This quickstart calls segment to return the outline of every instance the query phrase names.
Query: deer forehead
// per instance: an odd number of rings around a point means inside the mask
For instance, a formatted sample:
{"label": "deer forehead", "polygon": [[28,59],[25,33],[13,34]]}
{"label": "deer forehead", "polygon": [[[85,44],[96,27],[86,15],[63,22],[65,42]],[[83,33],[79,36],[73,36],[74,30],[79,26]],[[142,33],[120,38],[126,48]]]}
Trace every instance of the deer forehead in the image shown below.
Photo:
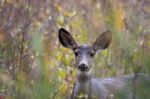
{"label": "deer forehead", "polygon": [[76,50],[75,51],[75,52],[84,53],[91,52],[92,51],[92,47],[90,45],[84,44],[79,46],[78,46]]}

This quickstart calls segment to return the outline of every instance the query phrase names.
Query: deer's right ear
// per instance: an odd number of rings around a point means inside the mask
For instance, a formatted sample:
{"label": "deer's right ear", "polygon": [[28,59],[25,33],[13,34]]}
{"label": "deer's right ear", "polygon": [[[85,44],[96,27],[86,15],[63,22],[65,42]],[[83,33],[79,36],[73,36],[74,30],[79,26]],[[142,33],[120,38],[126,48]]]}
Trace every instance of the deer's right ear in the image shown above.
{"label": "deer's right ear", "polygon": [[68,31],[63,28],[60,28],[59,31],[59,35],[58,35],[60,43],[64,46],[64,47],[73,49],[74,51],[77,47],[77,45],[74,39]]}
{"label": "deer's right ear", "polygon": [[94,43],[93,46],[94,51],[102,50],[107,48],[110,44],[112,38],[112,34],[110,30],[107,30],[101,34]]}

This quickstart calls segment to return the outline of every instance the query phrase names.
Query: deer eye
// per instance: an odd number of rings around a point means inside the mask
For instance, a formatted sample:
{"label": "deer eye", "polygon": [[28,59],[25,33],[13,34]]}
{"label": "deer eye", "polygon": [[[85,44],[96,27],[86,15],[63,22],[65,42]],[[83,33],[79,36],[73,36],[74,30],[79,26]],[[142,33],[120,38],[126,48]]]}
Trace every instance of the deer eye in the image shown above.
{"label": "deer eye", "polygon": [[80,54],[77,52],[75,52],[75,56],[78,56]]}
{"label": "deer eye", "polygon": [[74,49],[75,56],[78,56],[79,54],[79,52],[77,48],[75,51]]}
{"label": "deer eye", "polygon": [[95,54],[94,51],[92,51],[90,52],[89,53],[92,58]]}
{"label": "deer eye", "polygon": [[93,57],[94,55],[94,53],[91,53],[90,56]]}

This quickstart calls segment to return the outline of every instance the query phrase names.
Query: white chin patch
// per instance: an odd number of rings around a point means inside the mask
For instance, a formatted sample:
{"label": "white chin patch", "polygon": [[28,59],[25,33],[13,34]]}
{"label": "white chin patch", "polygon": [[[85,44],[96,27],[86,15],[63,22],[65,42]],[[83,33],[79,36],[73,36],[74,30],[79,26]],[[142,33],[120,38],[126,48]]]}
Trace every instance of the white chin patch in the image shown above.
{"label": "white chin patch", "polygon": [[87,71],[83,71],[77,70],[77,74],[81,76],[86,76],[91,75],[91,70]]}

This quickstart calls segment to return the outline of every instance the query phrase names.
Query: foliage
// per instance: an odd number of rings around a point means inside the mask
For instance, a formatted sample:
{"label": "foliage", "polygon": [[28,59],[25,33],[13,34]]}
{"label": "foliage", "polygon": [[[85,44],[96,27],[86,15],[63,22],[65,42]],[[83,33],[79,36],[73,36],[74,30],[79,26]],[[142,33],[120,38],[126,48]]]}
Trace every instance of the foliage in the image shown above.
{"label": "foliage", "polygon": [[149,26],[150,18],[150,2],[147,0],[39,0],[38,2],[35,0],[1,0],[0,3],[0,98],[4,97],[8,99],[57,99],[68,98],[72,91],[73,85],[75,81],[76,73],[74,66],[74,57],[73,52],[68,49],[64,48],[59,44],[57,34],[58,36],[58,28],[63,27],[72,33],[73,36],[79,44],[87,43],[90,44],[95,40],[97,36],[105,30],[109,29],[113,32],[113,37],[111,45],[108,49],[98,54],[95,58],[94,66],[93,66],[95,75],[98,77],[103,77],[118,76],[130,73],[144,72],[150,74],[150,61],[149,63],[150,55],[150,24]]}

